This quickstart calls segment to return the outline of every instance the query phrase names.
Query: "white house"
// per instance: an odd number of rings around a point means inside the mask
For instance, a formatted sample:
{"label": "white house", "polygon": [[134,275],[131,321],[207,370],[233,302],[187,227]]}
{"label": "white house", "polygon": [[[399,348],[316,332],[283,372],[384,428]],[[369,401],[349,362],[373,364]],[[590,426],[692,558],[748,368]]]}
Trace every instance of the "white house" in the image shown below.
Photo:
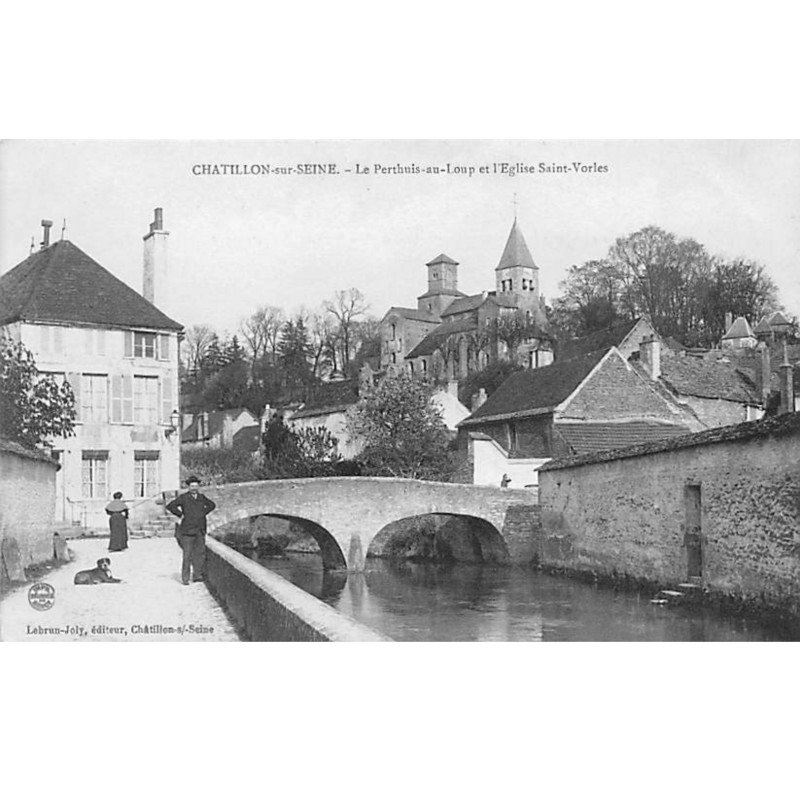
{"label": "white house", "polygon": [[56,440],[52,447],[63,468],[57,473],[56,520],[89,526],[106,526],[104,507],[115,490],[134,503],[179,487],[180,443],[178,348],[182,326],[157,308],[154,293],[166,286],[166,240],[161,209],[157,209],[144,243],[143,296],[129,287],[68,240],[49,243],[49,221],[45,221],[42,248],[0,277],[0,329],[33,351],[39,371],[69,382],[76,396],[77,418],[74,436]]}

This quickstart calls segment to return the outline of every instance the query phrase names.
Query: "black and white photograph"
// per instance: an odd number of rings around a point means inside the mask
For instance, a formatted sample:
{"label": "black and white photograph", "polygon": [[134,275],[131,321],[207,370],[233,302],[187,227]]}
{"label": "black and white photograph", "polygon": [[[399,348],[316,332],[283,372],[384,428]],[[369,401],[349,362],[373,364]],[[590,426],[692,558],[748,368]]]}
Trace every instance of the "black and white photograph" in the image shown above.
{"label": "black and white photograph", "polygon": [[773,642],[800,640],[800,225],[800,144],[781,140],[331,140],[8,140],[0,143],[0,640],[18,642]]}

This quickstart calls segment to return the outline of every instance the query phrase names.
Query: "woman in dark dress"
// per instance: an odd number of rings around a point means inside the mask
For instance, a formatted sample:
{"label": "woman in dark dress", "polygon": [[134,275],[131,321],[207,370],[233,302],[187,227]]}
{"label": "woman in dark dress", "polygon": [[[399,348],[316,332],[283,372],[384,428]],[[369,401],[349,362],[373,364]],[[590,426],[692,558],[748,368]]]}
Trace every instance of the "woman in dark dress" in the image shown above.
{"label": "woman in dark dress", "polygon": [[114,499],[106,506],[106,511],[110,518],[109,522],[110,526],[110,534],[109,551],[121,551],[127,549],[128,543],[127,525],[128,509],[122,498],[122,492],[116,492],[113,496]]}

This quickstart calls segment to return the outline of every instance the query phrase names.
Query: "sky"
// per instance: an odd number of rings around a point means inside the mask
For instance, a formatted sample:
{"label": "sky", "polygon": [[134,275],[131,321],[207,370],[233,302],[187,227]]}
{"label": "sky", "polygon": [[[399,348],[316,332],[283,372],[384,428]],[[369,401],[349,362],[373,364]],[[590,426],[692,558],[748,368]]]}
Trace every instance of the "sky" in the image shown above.
{"label": "sky", "polygon": [[[66,237],[131,287],[141,291],[142,241],[157,206],[164,208],[173,296],[161,306],[184,326],[205,322],[231,334],[258,305],[276,305],[288,310],[317,307],[339,289],[360,288],[378,318],[392,305],[416,306],[416,297],[426,290],[426,262],[442,251],[459,262],[459,288],[468,294],[494,289],[494,273],[515,214],[539,270],[544,297],[554,298],[568,266],[603,257],[614,240],[650,224],[702,242],[713,255],[749,258],[764,264],[779,287],[781,300],[792,315],[800,313],[800,142],[779,140],[439,141],[412,140],[176,141],[21,140],[0,142],[0,274],[28,256],[32,237],[41,242],[41,218],[53,219],[52,238],[59,239],[66,218]],[[209,164],[269,167],[268,174],[193,174]],[[297,164],[335,164],[336,174],[297,174]],[[502,164],[530,166],[531,171],[503,172]],[[399,165],[420,170],[402,175],[391,169]],[[439,174],[425,173],[427,167],[440,167]]]}

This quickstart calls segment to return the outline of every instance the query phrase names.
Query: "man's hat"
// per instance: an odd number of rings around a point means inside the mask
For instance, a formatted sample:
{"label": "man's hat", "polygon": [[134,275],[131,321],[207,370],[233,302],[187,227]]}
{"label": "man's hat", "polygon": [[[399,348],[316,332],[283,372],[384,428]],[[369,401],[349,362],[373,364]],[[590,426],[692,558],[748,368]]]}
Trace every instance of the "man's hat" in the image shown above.
{"label": "man's hat", "polygon": [[194,483],[200,484],[201,483],[200,479],[196,476],[192,475],[186,481],[186,486],[190,485]]}

